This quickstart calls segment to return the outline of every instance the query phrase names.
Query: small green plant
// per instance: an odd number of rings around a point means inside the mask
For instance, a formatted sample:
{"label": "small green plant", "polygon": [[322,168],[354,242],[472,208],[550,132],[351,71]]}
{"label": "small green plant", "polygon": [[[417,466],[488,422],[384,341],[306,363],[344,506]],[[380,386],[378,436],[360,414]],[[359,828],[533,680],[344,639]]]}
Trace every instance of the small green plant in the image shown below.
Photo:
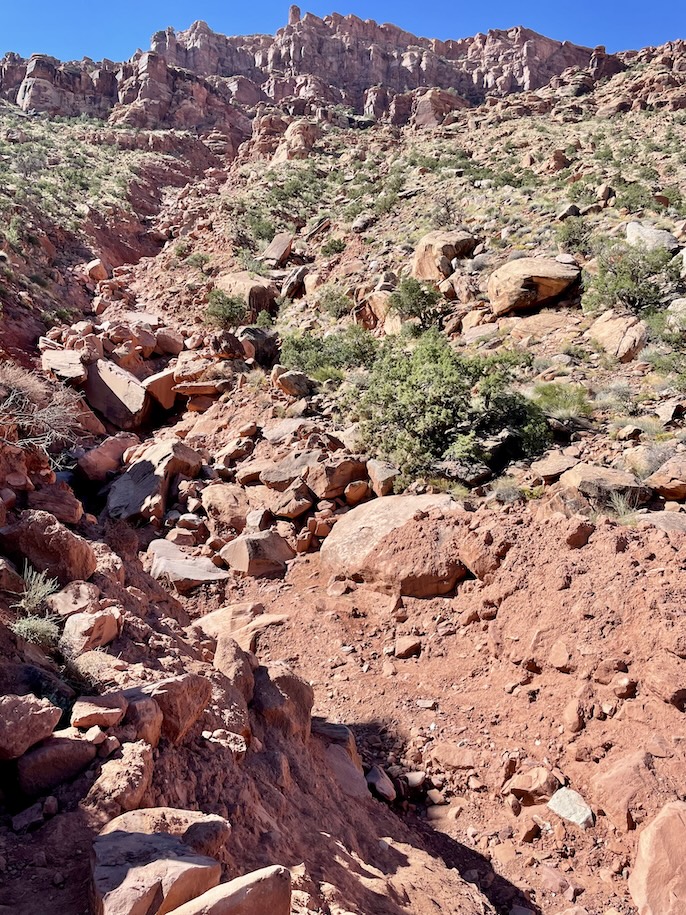
{"label": "small green plant", "polygon": [[180,260],[185,259],[189,255],[190,251],[190,246],[189,242],[185,241],[181,241],[175,245],[174,249],[174,253],[176,257]]}
{"label": "small green plant", "polygon": [[203,272],[204,272],[210,261],[210,256],[204,253],[196,252],[185,258],[185,263],[190,266],[197,268]]}
{"label": "small green plant", "polygon": [[333,285],[329,285],[322,288],[318,296],[318,303],[321,309],[337,320],[349,314],[354,306],[354,301]]}
{"label": "small green plant", "polygon": [[583,298],[583,307],[588,310],[603,310],[621,305],[637,311],[659,305],[665,293],[677,283],[679,275],[679,265],[675,262],[671,253],[663,249],[649,250],[620,242],[602,243],[597,253],[597,275],[592,277]]}
{"label": "small green plant", "polygon": [[330,238],[322,245],[321,252],[323,256],[328,257],[342,253],[346,248],[346,243],[342,239],[336,238]]}
{"label": "small green plant", "polygon": [[556,240],[559,246],[565,251],[573,253],[579,252],[585,254],[590,253],[591,228],[583,217],[568,217],[560,226],[556,232]]}
{"label": "small green plant", "polygon": [[266,310],[259,311],[259,313],[255,322],[256,326],[262,329],[267,329],[273,327],[274,323],[274,320],[270,313]]}
{"label": "small green plant", "polygon": [[24,563],[23,576],[25,586],[20,599],[14,603],[14,607],[23,611],[28,614],[32,614],[42,606],[47,597],[59,590],[59,582],[55,579],[49,578],[45,571],[38,571],[29,564]]}
{"label": "small green plant", "polygon": [[323,337],[319,337],[309,334],[295,333],[286,335],[282,341],[281,358],[282,363],[289,368],[305,372],[312,377],[321,381],[331,378],[340,381],[344,378],[344,371],[362,367],[367,368],[372,367],[378,351],[378,344],[372,334],[358,325],[351,325],[343,330],[334,332]]}
{"label": "small green plant", "polygon": [[535,386],[532,399],[545,414],[555,419],[562,420],[574,420],[592,415],[592,406],[589,401],[587,390],[580,385],[570,384],[559,382],[552,382],[550,383],[542,383]]}
{"label": "small green plant", "polygon": [[15,621],[10,627],[11,631],[18,637],[29,643],[35,644],[48,651],[55,648],[59,640],[59,628],[54,618],[29,615]]}
{"label": "small green plant", "polygon": [[440,293],[429,285],[422,283],[414,278],[408,277],[401,280],[400,284],[390,297],[390,308],[405,320],[413,319],[418,321],[420,327],[427,329],[432,326],[439,325],[444,313],[444,304]]}
{"label": "small green plant", "polygon": [[208,295],[208,304],[205,314],[205,322],[224,329],[232,329],[240,325],[246,318],[248,309],[244,300],[237,296],[231,296],[219,289],[213,289]]}

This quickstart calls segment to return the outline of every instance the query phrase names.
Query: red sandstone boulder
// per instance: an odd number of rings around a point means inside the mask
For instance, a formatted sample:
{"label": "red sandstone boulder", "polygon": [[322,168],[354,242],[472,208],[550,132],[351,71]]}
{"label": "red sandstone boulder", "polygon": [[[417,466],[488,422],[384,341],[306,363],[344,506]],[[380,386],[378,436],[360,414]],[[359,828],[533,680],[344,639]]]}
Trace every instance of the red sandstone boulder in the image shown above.
{"label": "red sandstone boulder", "polygon": [[36,570],[47,572],[63,584],[76,580],[87,580],[95,571],[97,564],[95,553],[89,543],[84,539],[68,530],[52,515],[43,511],[24,511],[16,523],[0,530],[0,546],[11,555],[25,558]]}

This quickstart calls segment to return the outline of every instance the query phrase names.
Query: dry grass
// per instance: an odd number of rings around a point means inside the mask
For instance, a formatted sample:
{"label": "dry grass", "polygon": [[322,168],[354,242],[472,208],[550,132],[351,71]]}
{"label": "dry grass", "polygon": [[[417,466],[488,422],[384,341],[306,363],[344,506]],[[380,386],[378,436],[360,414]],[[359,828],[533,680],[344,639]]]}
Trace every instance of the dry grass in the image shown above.
{"label": "dry grass", "polygon": [[5,362],[0,365],[0,440],[26,449],[37,448],[45,451],[74,441],[78,424],[78,394],[59,384],[51,384],[47,380],[15,363]]}

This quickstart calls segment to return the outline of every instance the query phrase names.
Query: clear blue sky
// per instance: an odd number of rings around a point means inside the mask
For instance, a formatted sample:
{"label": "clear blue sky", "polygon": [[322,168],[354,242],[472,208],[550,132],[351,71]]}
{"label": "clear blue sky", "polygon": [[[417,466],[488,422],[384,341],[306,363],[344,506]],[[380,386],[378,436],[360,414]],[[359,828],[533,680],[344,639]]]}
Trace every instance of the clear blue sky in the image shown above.
{"label": "clear blue sky", "polygon": [[[84,57],[126,60],[138,47],[147,48],[152,33],[167,26],[185,28],[196,19],[205,19],[214,30],[230,34],[272,33],[286,22],[289,3],[271,0],[243,3],[232,0],[122,0],[103,2],[93,0],[0,0],[0,55],[11,49],[26,57],[33,53],[46,53],[66,60]],[[303,13],[308,10],[322,16],[334,11],[396,24],[423,37],[459,38],[490,29],[524,25],[551,37],[591,46],[605,44],[610,51],[660,44],[675,38],[686,38],[686,0],[653,0],[648,4],[634,0],[579,0],[564,4],[554,0],[493,0],[489,3],[457,3],[446,0],[394,0],[328,0],[324,2],[300,3]]]}

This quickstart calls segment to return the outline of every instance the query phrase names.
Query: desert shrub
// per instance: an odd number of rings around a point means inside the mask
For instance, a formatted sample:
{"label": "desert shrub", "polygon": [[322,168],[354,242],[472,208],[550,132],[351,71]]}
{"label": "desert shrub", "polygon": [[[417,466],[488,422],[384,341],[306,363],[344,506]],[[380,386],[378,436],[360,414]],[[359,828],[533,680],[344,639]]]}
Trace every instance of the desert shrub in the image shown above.
{"label": "desert shrub", "polygon": [[591,228],[587,223],[583,217],[568,217],[559,227],[556,232],[556,240],[558,244],[565,251],[573,253],[580,252],[587,255],[591,249],[590,243],[591,235]]}
{"label": "desert shrub", "polygon": [[586,389],[579,385],[556,382],[542,383],[535,386],[532,399],[544,413],[558,420],[577,419],[590,416],[592,412],[592,407]]}
{"label": "desert shrub", "polygon": [[210,256],[204,253],[197,252],[185,257],[185,263],[190,266],[198,268],[202,271],[204,271],[210,261]]}
{"label": "desert shrub", "polygon": [[378,351],[378,345],[373,335],[358,325],[351,325],[343,330],[321,337],[305,333],[293,333],[285,336],[282,342],[281,361],[286,367],[304,372],[318,380],[325,380],[331,377],[342,381],[343,371],[361,367],[371,368]]}
{"label": "desert shrub", "polygon": [[330,238],[322,245],[321,254],[326,257],[332,256],[343,252],[346,248],[346,244],[342,239],[334,238]]}
{"label": "desert shrub", "polygon": [[208,295],[208,304],[205,314],[205,321],[221,328],[228,329],[235,328],[245,320],[248,310],[245,300],[237,296],[231,296],[218,289],[213,289]]}
{"label": "desert shrub", "polygon": [[[0,362],[0,441],[6,441],[25,449],[38,448],[47,451],[74,441],[79,425],[79,395],[60,384],[50,384],[46,379],[14,363]],[[16,430],[16,441],[13,434]]]}
{"label": "desert shrub", "polygon": [[266,217],[258,212],[248,213],[246,217],[247,226],[254,237],[259,240],[271,240],[274,236],[276,232],[274,224]]}
{"label": "desert shrub", "polygon": [[655,201],[652,191],[646,186],[638,182],[634,182],[628,183],[615,180],[614,185],[616,190],[617,206],[626,207],[629,211],[634,212],[646,208],[659,209],[659,205]]}
{"label": "desert shrub", "polygon": [[349,314],[353,308],[354,302],[336,287],[331,285],[323,287],[318,296],[318,303],[321,309],[337,320]]}
{"label": "desert shrub", "polygon": [[174,253],[177,258],[182,259],[186,258],[190,252],[190,245],[188,241],[181,241],[175,245],[174,249]]}
{"label": "desert shrub", "polygon": [[414,278],[409,277],[402,279],[396,290],[392,293],[389,303],[391,309],[404,319],[416,319],[422,328],[427,328],[440,323],[444,312],[444,304],[440,293],[429,285],[425,284]]}
{"label": "desert shrub", "polygon": [[260,328],[265,329],[271,328],[274,324],[274,320],[270,313],[265,310],[259,311],[259,313],[255,322],[256,326]]}
{"label": "desert shrub", "polygon": [[663,249],[649,251],[640,247],[634,247],[622,242],[602,243],[597,252],[597,275],[592,277],[583,298],[584,307],[591,310],[606,309],[620,304],[635,310],[653,307],[660,304],[666,291],[674,287],[679,278],[679,268],[671,253]]}
{"label": "desert shrub", "polygon": [[537,453],[549,439],[547,425],[539,408],[511,389],[513,357],[463,357],[454,352],[445,338],[438,331],[432,330],[421,336],[411,351],[402,339],[388,339],[374,364],[368,386],[360,401],[359,409],[365,441],[371,451],[396,463],[408,477],[429,473],[436,463],[444,459],[474,460],[483,458],[479,442],[508,428],[517,432],[520,454]]}
{"label": "desert shrub", "polygon": [[15,621],[10,627],[11,631],[19,638],[48,650],[56,647],[59,639],[59,628],[54,618],[29,615]]}
{"label": "desert shrub", "polygon": [[15,602],[14,606],[28,614],[33,614],[42,607],[47,597],[59,590],[59,584],[57,580],[49,577],[45,571],[39,571],[25,562],[23,573],[25,587],[19,600]]}

